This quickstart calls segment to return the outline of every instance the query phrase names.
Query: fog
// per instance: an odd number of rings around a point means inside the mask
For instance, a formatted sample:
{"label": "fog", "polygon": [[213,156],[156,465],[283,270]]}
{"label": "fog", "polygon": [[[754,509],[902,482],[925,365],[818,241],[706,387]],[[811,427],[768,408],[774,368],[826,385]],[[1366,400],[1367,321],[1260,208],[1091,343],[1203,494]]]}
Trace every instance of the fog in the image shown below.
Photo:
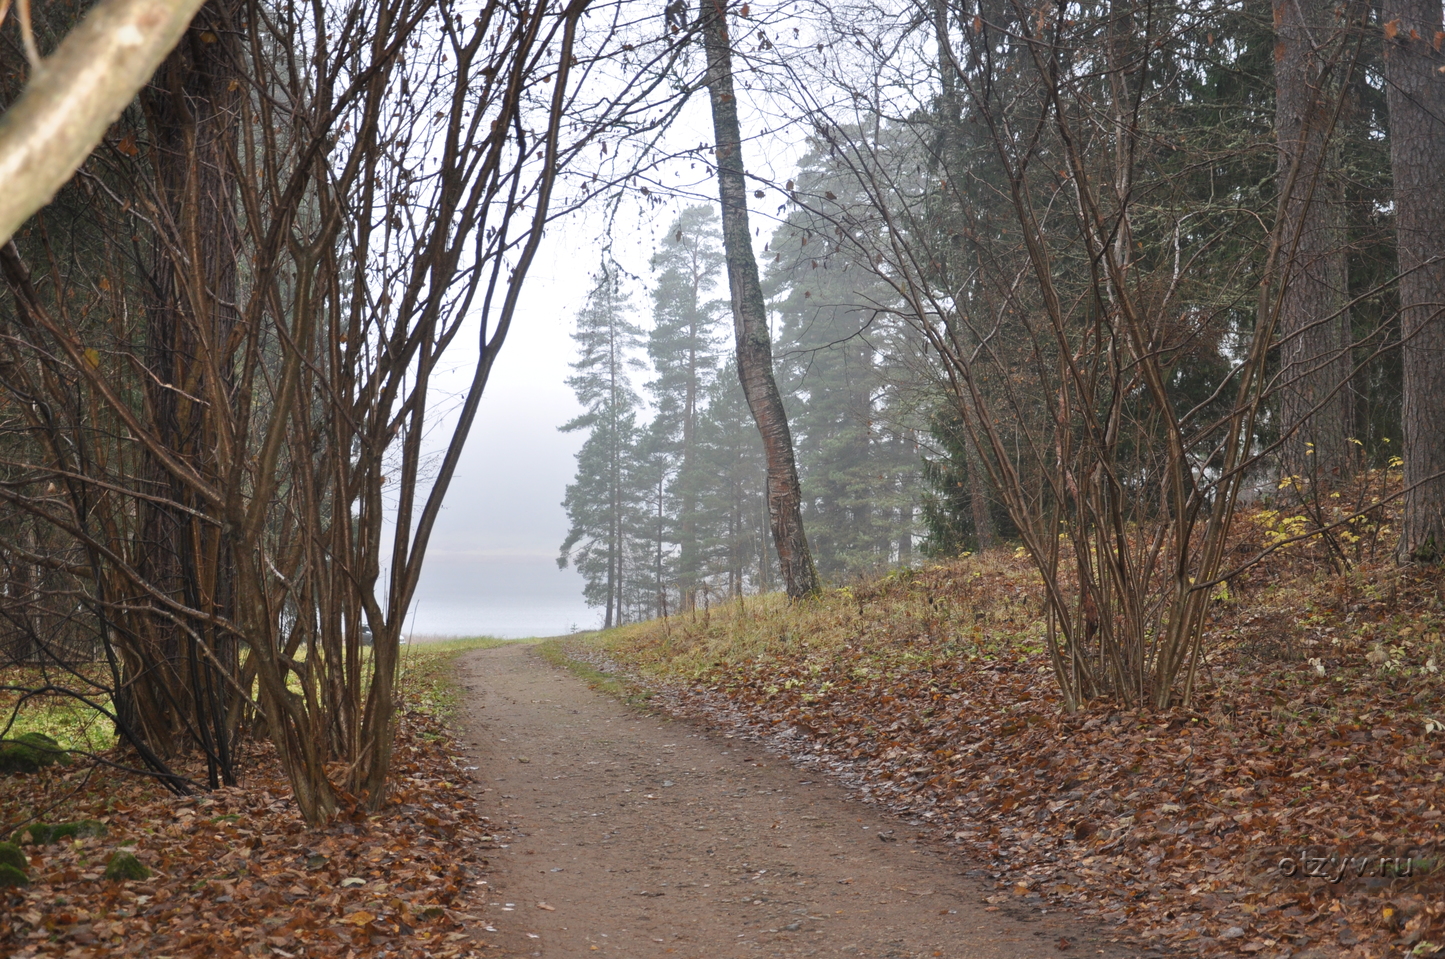
{"label": "fog", "polygon": [[[407,617],[406,632],[421,635],[520,637],[557,634],[597,625],[600,617],[582,601],[582,580],[572,569],[558,570],[555,558],[568,526],[561,502],[575,467],[574,455],[584,437],[556,429],[580,410],[565,382],[573,350],[570,335],[574,313],[585,295],[587,276],[573,276],[578,234],[558,228],[539,253],[514,326],[499,356],[428,551],[415,602]],[[461,390],[476,356],[474,328],[469,342],[457,344],[453,375],[441,383],[443,390]],[[451,416],[445,417],[433,436],[449,435]]]}
{"label": "fog", "polygon": [[[582,411],[565,381],[577,352],[570,336],[604,252],[631,275],[638,321],[646,323],[646,287],[657,236],[685,205],[715,201],[716,186],[709,171],[683,161],[667,168],[653,183],[654,197],[669,196],[669,203],[601,205],[550,224],[524,287],[516,320],[496,363],[428,552],[405,632],[413,635],[522,637],[557,634],[601,626],[602,612],[583,602],[581,577],[572,569],[559,570],[555,561],[570,524],[561,503],[576,470],[575,454],[585,439],[583,432],[563,434],[557,428]],[[803,148],[796,130],[785,136],[773,129],[767,151],[758,150],[750,168],[780,182],[791,176]],[[475,327],[449,349],[452,373],[440,380],[438,391],[459,394],[469,380],[476,355]],[[704,98],[697,98],[679,119],[671,137],[686,145],[711,138],[710,119]],[[453,403],[441,402],[429,448],[441,450],[450,434]],[[765,246],[774,218],[769,210],[753,210],[757,248]],[[750,105],[745,123],[761,129],[772,125]]]}
{"label": "fog", "polygon": [[[582,597],[583,579],[571,568],[560,570],[555,562],[569,523],[561,502],[576,470],[575,455],[586,435],[560,432],[558,427],[582,411],[566,382],[576,350],[570,337],[599,261],[602,227],[595,218],[577,216],[550,226],[524,288],[516,320],[499,355],[427,553],[419,586],[404,632],[415,635],[520,637],[553,635],[600,626],[602,611],[588,607]],[[476,331],[474,326],[449,350],[451,371],[438,385],[439,418],[427,446],[440,451],[450,433],[456,401],[446,402],[443,395],[460,393],[470,378],[476,355]],[[668,210],[650,216],[635,209],[610,245],[612,254],[642,274],[653,247],[653,220],[669,216]]]}

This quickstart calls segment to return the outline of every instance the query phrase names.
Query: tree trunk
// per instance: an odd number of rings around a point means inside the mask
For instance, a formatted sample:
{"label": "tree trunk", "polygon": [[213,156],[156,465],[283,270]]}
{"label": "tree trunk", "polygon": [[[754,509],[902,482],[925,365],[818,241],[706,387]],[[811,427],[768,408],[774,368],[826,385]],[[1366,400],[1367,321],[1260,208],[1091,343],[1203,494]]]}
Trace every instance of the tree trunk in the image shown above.
{"label": "tree trunk", "polygon": [[1283,473],[1329,484],[1348,479],[1351,459],[1352,412],[1347,381],[1351,368],[1346,249],[1341,183],[1333,162],[1332,133],[1343,82],[1326,56],[1338,46],[1327,42],[1341,26],[1334,5],[1326,0],[1275,0],[1276,45],[1275,65],[1279,189],[1289,191],[1281,206],[1284,219],[1280,299],[1281,377],[1280,423]]}
{"label": "tree trunk", "polygon": [[679,564],[682,611],[689,611],[695,606],[700,567],[697,527],[697,506],[694,447],[696,430],[699,363],[697,343],[700,335],[700,279],[694,271],[692,310],[688,333],[688,377],[683,414],[682,457],[678,477],[681,496],[680,511]]}
{"label": "tree trunk", "polygon": [[699,0],[699,18],[703,27],[707,59],[707,76],[715,134],[720,201],[740,381],[751,412],[762,437],[767,464],[766,479],[769,523],[789,598],[798,599],[818,592],[817,573],[806,540],[801,512],[801,494],[788,421],[774,377],[765,304],[752,248],[746,200],[746,186],[727,25],[721,0]]}
{"label": "tree trunk", "polygon": [[1403,440],[1405,503],[1399,554],[1403,560],[1439,561],[1445,554],[1445,452],[1445,312],[1445,72],[1445,55],[1441,54],[1442,9],[1439,0],[1386,0],[1382,10],[1386,36],[1384,57],[1397,228],[1403,372]]}
{"label": "tree trunk", "polygon": [[[156,191],[161,211],[156,227],[146,315],[147,409],[155,433],[171,456],[190,465],[198,475],[217,480],[217,425],[232,402],[227,347],[235,324],[237,233],[229,157],[235,150],[237,90],[232,0],[209,0],[141,97],[151,132]],[[143,504],[135,561],[145,580],[203,616],[184,623],[168,610],[141,611],[133,627],[153,648],[131,677],[141,724],[152,746],[163,755],[197,746],[207,755],[211,787],[235,782],[231,751],[239,712],[232,701],[239,656],[236,641],[209,625],[211,618],[232,616],[232,562],[221,531],[193,519],[205,509],[193,490],[152,455],[146,461],[148,491],[156,497]]]}

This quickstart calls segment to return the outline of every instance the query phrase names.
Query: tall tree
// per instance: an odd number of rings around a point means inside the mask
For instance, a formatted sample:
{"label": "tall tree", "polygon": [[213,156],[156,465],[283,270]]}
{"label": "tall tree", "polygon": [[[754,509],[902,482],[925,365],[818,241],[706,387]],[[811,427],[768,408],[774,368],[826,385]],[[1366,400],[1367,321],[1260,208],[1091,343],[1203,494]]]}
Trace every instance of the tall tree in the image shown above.
{"label": "tall tree", "polygon": [[1349,477],[1353,418],[1349,392],[1351,327],[1348,309],[1347,240],[1335,128],[1355,50],[1346,42],[1344,9],[1329,0],[1275,0],[1276,47],[1275,73],[1278,182],[1283,223],[1279,303],[1281,390],[1279,404],[1282,466],[1285,474],[1330,483]]}
{"label": "tall tree", "polygon": [[[673,439],[662,432],[666,422],[656,416],[650,426],[640,433],[632,454],[632,491],[637,500],[629,532],[636,545],[635,553],[637,557],[632,584],[635,588],[634,605],[640,617],[663,617],[678,609],[680,604],[672,599],[673,588],[679,585],[676,578],[678,527],[674,495],[678,470]],[[695,532],[698,515],[695,507],[692,516]]]}
{"label": "tall tree", "polygon": [[738,373],[748,404],[762,437],[767,461],[767,489],[770,524],[788,595],[795,600],[818,592],[819,582],[804,530],[801,506],[802,498],[790,429],[775,379],[766,310],[749,228],[746,175],[741,154],[742,142],[734,85],[729,31],[724,4],[713,0],[699,0],[699,19],[704,38],[707,64],[706,78],[710,96],[725,249],[734,322]]}
{"label": "tall tree", "polygon": [[682,610],[690,609],[695,603],[701,561],[698,542],[696,437],[700,405],[717,366],[716,333],[720,302],[708,299],[724,264],[713,208],[706,206],[688,207],[670,226],[650,264],[659,273],[653,290],[654,324],[648,338],[648,351],[656,376],[647,385],[656,409],[655,438],[677,463],[671,492],[676,504],[677,576]]}
{"label": "tall tree", "polygon": [[798,193],[839,199],[824,201],[824,210],[797,209],[773,232],[768,249],[775,254],[764,278],[779,345],[779,368],[791,422],[795,430],[810,544],[821,576],[832,579],[889,564],[911,553],[919,466],[906,404],[898,400],[915,386],[909,370],[888,360],[904,350],[894,312],[898,297],[872,274],[855,252],[838,249],[827,207],[852,204],[857,181],[832,164],[826,150],[805,157],[794,183]]}
{"label": "tall tree", "polygon": [[1383,6],[1385,45],[1384,69],[1386,82],[1397,234],[1403,365],[1403,418],[1405,505],[1399,552],[1403,558],[1436,562],[1445,557],[1445,365],[1440,361],[1445,354],[1445,60],[1440,0],[1386,0]]}
{"label": "tall tree", "polygon": [[[153,608],[147,616],[131,618],[142,654],[125,656],[124,699],[136,706],[133,719],[163,756],[186,743],[188,729],[208,758],[210,784],[233,783],[232,752],[240,713],[234,698],[241,653],[235,638],[215,630],[216,619],[233,615],[234,564],[221,531],[196,520],[204,508],[199,494],[167,469],[166,461],[181,460],[209,483],[219,483],[219,462],[212,452],[221,440],[221,421],[235,412],[234,376],[219,359],[236,326],[238,236],[233,157],[239,125],[241,36],[236,0],[209,0],[139,99],[148,127],[156,212],[145,286],[146,404],[163,449],[147,456],[144,468],[153,498],[144,501],[133,561],[141,575],[172,600],[201,614],[192,618]],[[216,397],[230,402],[232,410],[215,409]],[[172,693],[183,689],[190,695],[177,700]]]}
{"label": "tall tree", "polygon": [[559,428],[565,432],[587,429],[589,434],[577,456],[578,468],[575,481],[568,486],[563,504],[571,524],[557,561],[561,569],[573,561],[587,582],[583,592],[589,604],[605,607],[604,629],[623,620],[623,585],[629,513],[635,500],[630,461],[637,439],[636,415],[638,400],[629,373],[642,365],[632,353],[641,346],[641,332],[628,318],[631,309],[615,264],[604,262],[584,308],[578,315],[573,339],[579,346],[579,357],[572,365],[575,373],[567,380],[585,411]]}

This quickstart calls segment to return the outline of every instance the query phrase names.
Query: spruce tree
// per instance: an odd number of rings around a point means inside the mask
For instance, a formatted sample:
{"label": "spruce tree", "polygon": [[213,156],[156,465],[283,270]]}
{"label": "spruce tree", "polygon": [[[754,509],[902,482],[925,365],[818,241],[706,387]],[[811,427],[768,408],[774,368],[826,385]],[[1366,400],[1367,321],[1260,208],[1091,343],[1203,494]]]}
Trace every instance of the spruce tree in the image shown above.
{"label": "spruce tree", "polygon": [[919,463],[911,418],[897,398],[911,388],[912,376],[899,361],[902,333],[890,315],[897,296],[856,256],[856,250],[839,248],[832,218],[858,188],[854,178],[825,153],[807,157],[795,184],[802,194],[823,198],[822,209],[797,209],[772,235],[766,287],[778,332],[778,364],[790,419],[798,435],[798,462],[803,485],[805,518],[819,573],[831,579],[905,559],[911,552],[919,487]]}
{"label": "spruce tree", "polygon": [[623,622],[624,574],[630,572],[626,547],[629,519],[638,499],[634,482],[638,398],[628,374],[643,365],[633,354],[641,345],[641,332],[628,318],[632,308],[619,282],[619,271],[615,263],[605,262],[581,312],[573,336],[580,353],[572,365],[575,373],[566,380],[585,411],[559,428],[562,432],[589,431],[577,458],[577,474],[563,501],[571,525],[558,557],[559,569],[573,563],[585,579],[584,596],[589,605],[605,607],[604,629]]}
{"label": "spruce tree", "polygon": [[779,573],[770,544],[766,491],[766,463],[763,448],[736,373],[735,362],[731,358],[709,387],[697,430],[697,473],[698,531],[702,581],[716,594],[737,598],[747,592],[765,592],[778,582]]}

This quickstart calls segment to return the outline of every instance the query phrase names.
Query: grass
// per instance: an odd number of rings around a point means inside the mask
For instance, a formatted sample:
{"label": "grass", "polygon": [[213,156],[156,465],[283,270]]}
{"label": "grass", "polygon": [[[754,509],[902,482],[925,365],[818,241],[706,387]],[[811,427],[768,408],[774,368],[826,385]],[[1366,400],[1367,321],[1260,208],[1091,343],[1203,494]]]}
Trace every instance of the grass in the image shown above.
{"label": "grass", "polygon": [[[118,738],[108,717],[84,703],[63,694],[49,693],[25,697],[4,687],[35,689],[49,685],[46,677],[33,667],[11,667],[0,672],[0,738],[14,738],[29,732],[38,732],[49,736],[66,749],[92,753],[101,753],[115,746]],[[458,693],[446,680],[450,660],[462,652],[505,645],[508,641],[489,637],[471,637],[402,644],[398,682],[408,694],[424,695],[423,709],[455,709]],[[300,690],[296,676],[290,673],[287,680],[294,690]]]}
{"label": "grass", "polygon": [[456,713],[462,697],[462,691],[455,680],[451,665],[457,655],[476,650],[497,648],[515,642],[532,642],[528,640],[507,640],[483,636],[477,637],[448,639],[404,644],[401,651],[397,680],[397,690],[407,707],[423,712],[445,722]]}
{"label": "grass", "polygon": [[553,638],[541,641],[538,645],[538,651],[543,659],[554,666],[565,669],[582,679],[589,687],[626,702],[640,703],[650,698],[651,693],[624,679],[601,668],[587,652],[586,645],[589,639],[602,634],[594,633],[583,633],[572,636]]}
{"label": "grass", "polygon": [[858,680],[945,661],[989,664],[1010,651],[1033,650],[1042,643],[1035,574],[1025,559],[1006,549],[986,555],[893,572],[879,578],[829,590],[812,599],[792,605],[782,593],[746,597],[700,610],[579,636],[577,641],[625,664],[646,680],[697,685],[727,683],[741,672],[766,669],[766,663],[780,659],[851,660]]}
{"label": "grass", "polygon": [[[22,666],[0,670],[0,722],[0,738],[12,739],[26,733],[37,732],[47,735],[65,749],[87,752],[102,752],[116,745],[116,735],[108,718],[88,705],[70,696],[51,692],[28,696],[21,695],[18,689],[42,689],[50,684],[50,678],[37,668]],[[86,692],[98,696],[93,687]]]}
{"label": "grass", "polygon": [[[646,683],[734,690],[745,684],[765,692],[825,698],[842,674],[851,682],[880,684],[904,672],[974,670],[995,666],[1046,672],[1042,595],[1037,574],[1021,550],[1008,547],[900,571],[826,591],[814,599],[791,605],[782,594],[753,596],[683,614],[584,635],[582,644]],[[1230,700],[1245,687],[1269,685],[1277,692],[1277,717],[1286,722],[1340,721],[1363,707],[1387,717],[1412,716],[1427,727],[1431,743],[1445,741],[1445,570],[1427,566],[1398,566],[1386,548],[1352,555],[1350,568],[1342,573],[1321,541],[1311,539],[1282,549],[1222,585],[1207,628],[1199,704]],[[1282,512],[1277,509],[1245,509],[1235,522],[1234,555],[1251,555],[1270,542]],[[769,680],[768,673],[789,673],[786,679]]]}

